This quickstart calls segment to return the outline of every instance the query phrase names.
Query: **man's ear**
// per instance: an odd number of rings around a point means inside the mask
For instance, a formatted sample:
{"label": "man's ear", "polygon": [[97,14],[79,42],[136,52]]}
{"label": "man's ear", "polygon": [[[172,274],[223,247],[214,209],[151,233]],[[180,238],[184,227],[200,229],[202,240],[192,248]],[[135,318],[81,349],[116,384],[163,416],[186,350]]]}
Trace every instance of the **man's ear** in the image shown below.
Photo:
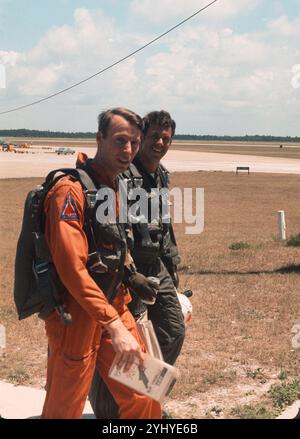
{"label": "man's ear", "polygon": [[144,142],[145,138],[145,134],[143,132],[141,135],[140,148],[139,148],[140,150]]}
{"label": "man's ear", "polygon": [[100,146],[101,142],[102,142],[103,136],[101,132],[99,130],[96,135],[96,138],[98,146]]}

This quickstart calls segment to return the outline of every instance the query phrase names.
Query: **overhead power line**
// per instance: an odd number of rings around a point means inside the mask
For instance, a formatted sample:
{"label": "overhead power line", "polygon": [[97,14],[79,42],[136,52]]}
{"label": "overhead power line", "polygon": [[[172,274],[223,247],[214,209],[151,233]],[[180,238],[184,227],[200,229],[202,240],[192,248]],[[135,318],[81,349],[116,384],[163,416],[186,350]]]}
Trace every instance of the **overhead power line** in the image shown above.
{"label": "overhead power line", "polygon": [[153,39],[139,48],[130,53],[124,57],[120,59],[106,67],[92,75],[64,89],[40,99],[25,105],[19,106],[6,111],[0,112],[0,116],[6,114],[30,107],[50,99],[54,97],[64,93],[82,84],[103,73],[117,65],[123,62],[152,44],[182,25],[211,6],[219,0],[214,0],[177,24],[158,36]]}

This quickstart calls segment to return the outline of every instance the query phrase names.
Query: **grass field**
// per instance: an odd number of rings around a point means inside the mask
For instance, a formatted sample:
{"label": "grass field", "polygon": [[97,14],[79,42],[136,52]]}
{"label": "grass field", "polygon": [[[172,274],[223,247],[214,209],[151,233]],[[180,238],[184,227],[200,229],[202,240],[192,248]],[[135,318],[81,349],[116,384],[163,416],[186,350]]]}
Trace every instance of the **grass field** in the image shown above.
{"label": "grass field", "polygon": [[[299,247],[288,247],[277,239],[277,210],[285,210],[288,236],[300,233],[300,176],[267,174],[237,175],[232,173],[212,172],[176,173],[172,175],[172,184],[181,187],[203,187],[205,191],[205,227],[201,235],[184,235],[184,225],[174,225],[182,258],[180,273],[180,291],[189,288],[194,291],[193,303],[194,309],[193,318],[188,327],[185,344],[177,365],[182,374],[172,393],[167,406],[176,417],[197,418],[227,418],[274,417],[284,405],[300,394],[300,350],[293,349],[291,342],[293,325],[300,322],[300,260]],[[25,195],[40,179],[22,179],[0,180],[1,279],[0,290],[0,322],[7,327],[7,351],[0,359],[0,377],[13,383],[40,386],[44,385],[47,349],[43,323],[36,316],[18,323],[12,299],[14,254],[20,226]],[[230,251],[229,246],[240,242],[248,244],[248,248]]]}

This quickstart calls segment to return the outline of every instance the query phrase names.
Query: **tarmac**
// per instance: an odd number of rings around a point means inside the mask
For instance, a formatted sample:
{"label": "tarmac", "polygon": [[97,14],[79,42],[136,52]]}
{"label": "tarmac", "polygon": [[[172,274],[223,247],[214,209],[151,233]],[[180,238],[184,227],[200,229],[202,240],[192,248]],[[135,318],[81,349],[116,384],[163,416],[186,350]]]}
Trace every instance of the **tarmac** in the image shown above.
{"label": "tarmac", "polygon": [[279,416],[278,415],[277,419],[300,419],[300,400],[296,400],[292,405],[285,409],[283,413]]}
{"label": "tarmac", "polygon": [[[212,171],[235,172],[238,166],[249,166],[251,172],[300,174],[300,160],[296,159],[230,154],[211,153],[192,151],[182,151],[170,150],[162,162],[170,172],[181,171],[185,172],[190,171]],[[58,155],[52,152],[39,151],[38,149],[33,149],[34,152],[19,154],[4,152],[0,152],[0,179],[9,178],[45,177],[51,170],[66,167],[74,167],[76,160],[76,154],[64,156]],[[96,148],[87,148],[77,147],[73,150],[84,152],[90,157],[95,156]]]}
{"label": "tarmac", "polygon": [[[8,419],[39,419],[41,414],[46,392],[44,391],[46,390],[22,386],[17,386],[0,380],[0,417]],[[82,419],[95,419],[90,403],[87,400],[83,414]]]}

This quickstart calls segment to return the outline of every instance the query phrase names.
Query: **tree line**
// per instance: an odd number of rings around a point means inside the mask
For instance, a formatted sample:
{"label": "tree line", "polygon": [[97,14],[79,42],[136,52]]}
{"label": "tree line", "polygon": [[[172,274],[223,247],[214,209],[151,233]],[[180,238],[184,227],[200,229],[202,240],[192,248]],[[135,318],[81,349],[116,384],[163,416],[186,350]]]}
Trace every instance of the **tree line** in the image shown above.
{"label": "tree line", "polygon": [[[176,134],[174,137],[175,140],[188,140],[193,141],[197,140],[208,141],[241,141],[248,142],[246,141],[267,142],[300,142],[300,137],[282,136],[260,135],[229,136],[207,135]],[[11,129],[7,130],[0,130],[0,137],[27,137],[32,138],[36,137],[43,138],[72,138],[95,139],[96,133],[94,132],[72,132],[31,130],[27,129]]]}

